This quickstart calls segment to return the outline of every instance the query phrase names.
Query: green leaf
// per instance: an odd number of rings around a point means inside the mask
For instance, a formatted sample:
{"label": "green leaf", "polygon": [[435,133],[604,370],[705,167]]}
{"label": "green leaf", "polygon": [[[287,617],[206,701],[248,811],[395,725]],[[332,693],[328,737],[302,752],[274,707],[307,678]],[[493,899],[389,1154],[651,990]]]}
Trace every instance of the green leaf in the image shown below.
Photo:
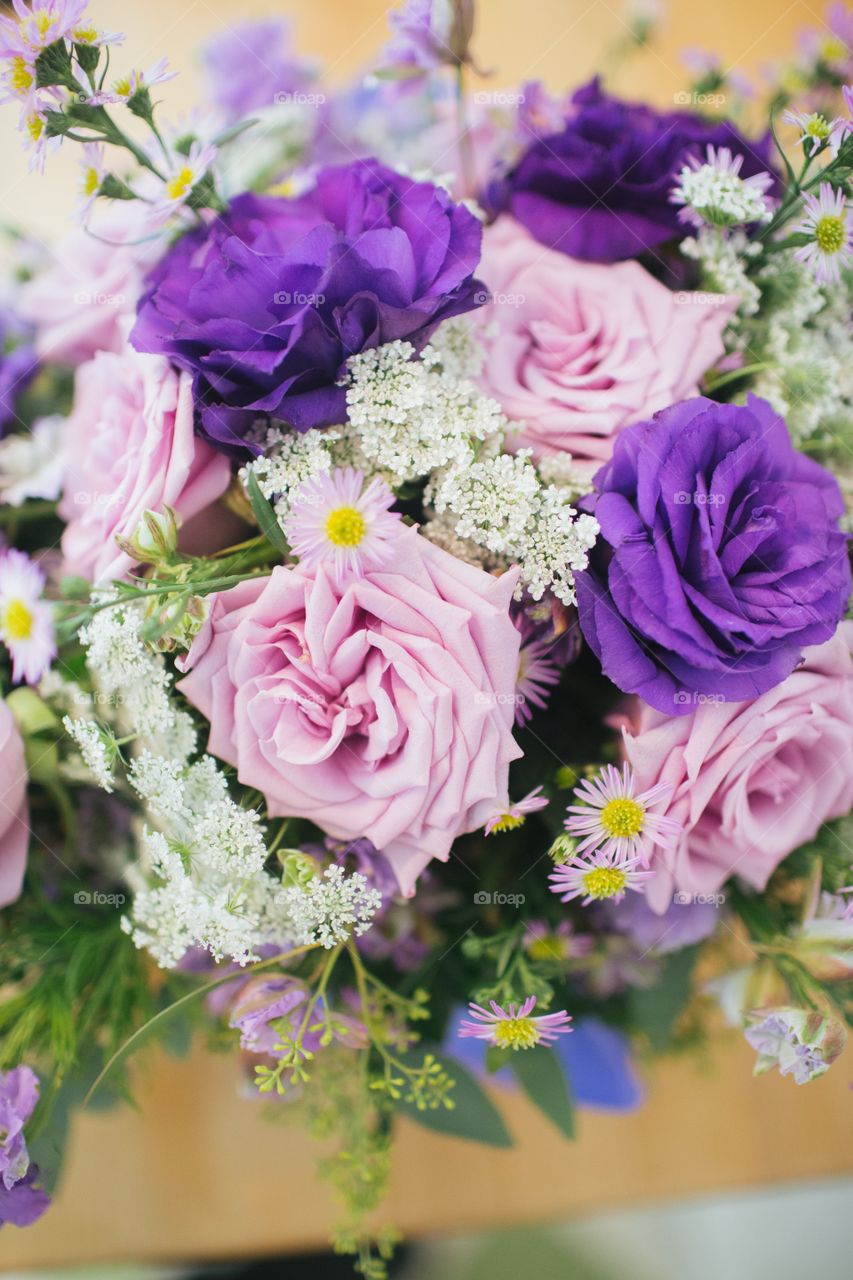
{"label": "green leaf", "polygon": [[[451,1095],[455,1104],[453,1109],[419,1110],[412,1104],[401,1100],[396,1103],[398,1110],[427,1129],[453,1137],[503,1148],[512,1146],[512,1139],[499,1112],[487,1093],[472,1074],[456,1060],[432,1050],[434,1056],[455,1082]],[[412,1059],[413,1066],[419,1061],[415,1055]]]}
{"label": "green leaf", "polygon": [[545,1115],[566,1138],[571,1139],[575,1137],[574,1110],[566,1076],[561,1063],[552,1049],[541,1045],[532,1049],[514,1052],[511,1068],[522,1089],[531,1102]]}
{"label": "green leaf", "polygon": [[252,509],[261,531],[274,548],[283,556],[289,555],[289,546],[270,503],[264,496],[253,472],[250,468],[248,472],[247,491]]}
{"label": "green leaf", "polygon": [[235,140],[248,130],[258,123],[258,119],[254,117],[241,121],[219,133],[213,140],[212,145],[218,148],[222,147]]}
{"label": "green leaf", "polygon": [[672,1043],[675,1022],[687,1004],[691,991],[692,974],[698,948],[694,946],[682,949],[665,957],[661,974],[653,987],[646,989],[635,988],[630,991],[629,1002],[633,1020],[648,1036],[653,1049],[659,1052],[666,1050]]}

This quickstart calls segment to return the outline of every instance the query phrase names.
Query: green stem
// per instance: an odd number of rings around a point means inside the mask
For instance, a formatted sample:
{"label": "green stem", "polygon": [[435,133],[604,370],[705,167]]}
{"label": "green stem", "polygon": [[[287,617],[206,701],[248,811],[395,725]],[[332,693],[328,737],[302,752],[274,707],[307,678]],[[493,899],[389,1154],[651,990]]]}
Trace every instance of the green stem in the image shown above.
{"label": "green stem", "polygon": [[716,379],[706,384],[706,390],[711,393],[732,382],[761,371],[770,366],[765,362],[757,362],[728,372]]}
{"label": "green stem", "polygon": [[8,524],[37,519],[56,514],[56,503],[48,500],[40,500],[36,501],[30,501],[21,506],[0,506],[0,524]]}
{"label": "green stem", "polygon": [[[209,993],[239,976],[231,972],[189,992],[158,1013],[134,1032],[110,1058],[92,1084],[83,1100],[84,1108],[90,1103],[95,1093],[114,1067],[128,1055],[139,1040],[158,1024],[165,1021],[176,1011],[196,999]],[[293,949],[248,967],[246,972],[257,973],[287,962],[318,947],[318,943],[311,943]]]}

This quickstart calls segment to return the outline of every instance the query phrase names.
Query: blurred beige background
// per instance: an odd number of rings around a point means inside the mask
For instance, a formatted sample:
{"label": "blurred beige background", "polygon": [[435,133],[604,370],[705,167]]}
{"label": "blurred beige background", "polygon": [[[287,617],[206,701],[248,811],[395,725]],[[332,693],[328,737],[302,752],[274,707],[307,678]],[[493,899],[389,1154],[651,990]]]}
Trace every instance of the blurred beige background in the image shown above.
{"label": "blurred beige background", "polygon": [[[162,87],[160,95],[172,115],[188,110],[198,99],[199,85],[196,50],[205,37],[227,25],[262,16],[285,15],[291,20],[300,50],[323,61],[331,82],[339,83],[374,65],[375,55],[387,36],[385,0],[209,0],[90,0],[90,14],[102,28],[126,32],[127,44],[115,52],[114,68],[146,67],[166,53],[180,77]],[[720,0],[710,5],[691,0],[661,0],[660,31],[651,49],[634,54],[613,80],[618,89],[668,105],[687,77],[680,56],[686,48],[700,46],[719,54],[725,65],[754,75],[792,52],[797,32],[805,27],[823,28],[825,5],[781,0]],[[630,0],[481,0],[475,49],[480,66],[495,71],[492,83],[499,87],[541,77],[552,90],[564,90],[577,84],[601,66],[616,44],[629,35]],[[66,226],[75,202],[75,148],[66,143],[60,156],[51,157],[45,178],[28,174],[16,132],[15,107],[5,106],[0,131],[0,218],[43,236],[56,233]],[[648,8],[654,0],[635,0],[636,7]]]}

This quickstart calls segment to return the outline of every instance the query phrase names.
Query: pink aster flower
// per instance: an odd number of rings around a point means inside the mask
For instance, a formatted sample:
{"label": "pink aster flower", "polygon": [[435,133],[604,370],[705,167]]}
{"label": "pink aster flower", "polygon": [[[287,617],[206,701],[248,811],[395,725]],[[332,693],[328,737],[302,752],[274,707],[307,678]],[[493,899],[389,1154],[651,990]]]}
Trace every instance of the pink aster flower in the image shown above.
{"label": "pink aster flower", "polygon": [[382,567],[390,560],[392,544],[401,531],[400,515],[389,510],[395,499],[392,491],[382,479],[376,477],[365,487],[363,473],[347,468],[320,475],[303,482],[296,491],[285,529],[291,548],[302,564],[313,566],[325,563],[332,567],[338,584],[350,577],[359,578],[368,570]]}
{"label": "pink aster flower", "polygon": [[168,69],[168,58],[163,57],[143,71],[133,70],[126,76],[120,78],[113,83],[110,90],[101,91],[89,98],[90,105],[108,105],[126,102],[143,89],[151,89],[155,84],[164,83],[176,77],[177,73]]}
{"label": "pink aster flower", "polygon": [[587,907],[591,902],[609,899],[620,902],[627,891],[644,892],[645,881],[652,877],[653,872],[642,869],[641,859],[637,856],[627,856],[614,851],[596,849],[586,858],[577,856],[557,866],[549,877],[552,891],[565,903],[582,896],[582,905]]}
{"label": "pink aster flower", "polygon": [[31,684],[37,683],[49,666],[56,652],[51,606],[42,599],[45,582],[44,573],[22,552],[13,549],[7,551],[0,560],[0,637],[8,648],[13,662],[13,681],[25,680]]}
{"label": "pink aster flower", "polygon": [[805,216],[801,222],[791,228],[793,232],[809,235],[810,239],[808,243],[795,251],[795,257],[811,266],[819,283],[833,284],[840,280],[840,268],[851,260],[853,231],[850,221],[850,212],[843,192],[832,187],[829,183],[821,183],[817,197],[810,193],[804,195]]}
{"label": "pink aster flower", "polygon": [[547,921],[540,919],[532,919],[525,925],[524,945],[531,958],[538,961],[564,962],[588,957],[595,948],[595,938],[590,934],[577,933],[571,921],[567,919],[562,919],[556,927],[552,927]]}
{"label": "pink aster flower", "polygon": [[151,219],[156,222],[166,221],[186,205],[194,189],[210,170],[217,156],[217,148],[213,145],[194,141],[186,157],[176,153],[160,193],[151,209]]}
{"label": "pink aster flower", "polygon": [[29,166],[30,171],[36,170],[42,173],[48,151],[57,149],[62,141],[59,137],[49,137],[47,131],[46,102],[32,91],[23,102],[18,128],[23,136],[24,149],[30,153]]}
{"label": "pink aster flower", "polygon": [[648,866],[651,844],[669,849],[681,833],[681,824],[653,810],[657,806],[665,806],[673,791],[667,783],[658,783],[637,795],[633,770],[627,765],[623,765],[621,772],[611,765],[606,765],[596,779],[583,781],[574,792],[582,804],[569,806],[565,825],[569,833],[582,839],[577,854],[599,849],[620,859],[635,859]]}
{"label": "pink aster flower", "polygon": [[16,17],[6,16],[0,18],[0,50],[10,53],[38,53],[52,44],[68,35],[72,28],[80,23],[86,8],[87,0],[36,0],[30,7],[21,0],[13,0],[13,6]]}
{"label": "pink aster flower", "polygon": [[83,147],[83,155],[80,164],[80,176],[79,199],[77,209],[77,216],[81,222],[85,222],[97,198],[100,187],[106,172],[104,153],[104,145],[97,143],[86,143]]}
{"label": "pink aster flower", "polygon": [[538,811],[546,807],[549,802],[548,798],[541,795],[542,787],[538,786],[520,801],[494,813],[485,824],[484,832],[487,837],[495,832],[500,833],[516,829],[524,824],[527,814]]}
{"label": "pink aster flower", "polygon": [[535,639],[523,645],[520,651],[516,691],[516,703],[515,720],[518,725],[526,724],[532,717],[532,707],[542,709],[546,707],[549,694],[549,687],[559,683],[560,669],[549,654],[553,651],[553,642],[545,639]]}
{"label": "pink aster flower", "polygon": [[490,1000],[490,1011],[472,1002],[468,1006],[473,1021],[462,1019],[458,1035],[483,1040],[501,1049],[521,1050],[555,1042],[559,1035],[569,1033],[572,1029],[569,1025],[572,1019],[565,1010],[535,1017],[530,1016],[537,1003],[536,997],[530,996],[519,1006],[512,1004],[505,1008]]}

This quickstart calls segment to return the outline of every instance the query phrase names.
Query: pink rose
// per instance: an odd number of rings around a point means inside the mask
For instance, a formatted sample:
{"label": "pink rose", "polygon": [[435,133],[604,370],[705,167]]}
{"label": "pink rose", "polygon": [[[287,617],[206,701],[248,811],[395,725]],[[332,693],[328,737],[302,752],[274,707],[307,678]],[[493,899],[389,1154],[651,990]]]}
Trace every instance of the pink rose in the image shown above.
{"label": "pink rose", "polygon": [[77,370],[73,411],[66,424],[63,441],[66,458],[66,479],[59,512],[67,524],[62,541],[65,571],[99,583],[126,575],[134,560],[116,545],[116,535],[131,539],[146,508],[160,512],[168,504],[186,521],[220,497],[230,483],[230,466],[225,456],[194,435],[191,376],[175,372],[164,358],[138,354],[128,349],[123,355],[101,352]]}
{"label": "pink rose", "polygon": [[147,271],[163,248],[152,240],[145,220],[146,205],[118,202],[111,206],[99,208],[89,230],[75,227],[53,250],[53,263],[21,288],[16,301],[16,311],[36,326],[36,349],[43,360],[77,364],[89,359],[99,350],[121,351],[129,317],[133,317]]}
{"label": "pink rose", "polygon": [[782,859],[815,836],[822,824],[850,812],[853,802],[853,623],[844,621],[831,641],[805,650],[804,663],[782,683],[754,700],[738,703],[706,702],[688,716],[668,717],[642,704],[635,736],[625,733],[625,753],[636,771],[640,790],[660,781],[671,783],[675,789],[666,813],[684,824],[684,834],[670,853],[654,853],[652,863],[658,874],[646,892],[651,905],[661,912],[671,903],[674,890],[697,895],[713,894],[734,873],[760,891]]}
{"label": "pink rose", "polygon": [[5,701],[0,700],[0,907],[7,906],[19,897],[23,883],[29,840],[28,809],[26,793],[26,768],[23,743],[16,723]]}
{"label": "pink rose", "polygon": [[214,598],[209,619],[185,660],[190,673],[178,687],[211,722],[209,750],[236,768],[241,782],[264,793],[271,815],[307,817],[336,839],[367,837],[388,856],[404,894],[411,895],[418,875],[432,858],[446,860],[455,837],[483,825],[497,806],[507,805],[508,763],[521,754],[511,735],[520,637],[508,614],[516,574],[495,578],[450,556],[411,529],[401,533],[392,565],[338,585],[322,564],[313,575],[303,568],[279,567],[268,577],[248,581]]}
{"label": "pink rose", "polygon": [[521,422],[514,442],[532,448],[536,456],[564,451],[589,464],[605,462],[612,453],[614,435],[624,427],[697,392],[698,379],[725,353],[721,336],[737,304],[725,295],[673,293],[634,261],[603,265],[578,261],[542,246],[511,218],[502,217],[484,233],[483,257],[478,272],[491,291],[492,301],[478,313],[487,352],[482,387],[499,402],[509,418]]}

